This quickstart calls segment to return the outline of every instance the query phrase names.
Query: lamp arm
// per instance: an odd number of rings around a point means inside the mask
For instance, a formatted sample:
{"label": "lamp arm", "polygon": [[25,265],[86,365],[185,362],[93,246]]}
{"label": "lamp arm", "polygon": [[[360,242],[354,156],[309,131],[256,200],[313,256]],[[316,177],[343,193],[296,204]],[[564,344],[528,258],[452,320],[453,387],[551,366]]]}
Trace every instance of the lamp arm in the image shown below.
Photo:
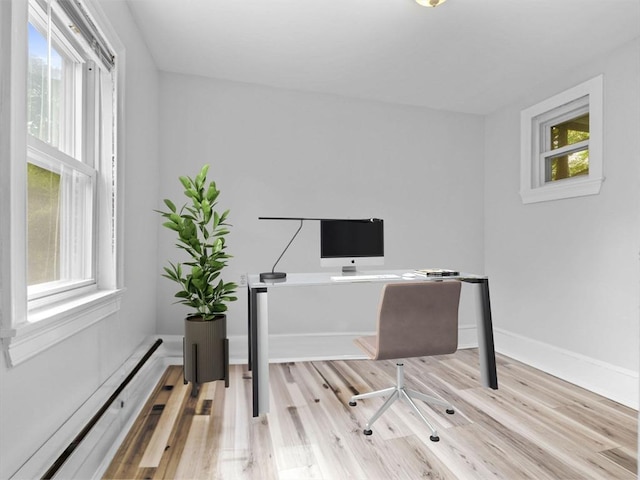
{"label": "lamp arm", "polygon": [[302,228],[304,220],[301,217],[300,221],[300,225],[295,233],[278,258],[274,264],[272,268],[271,273],[273,274],[276,266],[285,253],[296,237]]}

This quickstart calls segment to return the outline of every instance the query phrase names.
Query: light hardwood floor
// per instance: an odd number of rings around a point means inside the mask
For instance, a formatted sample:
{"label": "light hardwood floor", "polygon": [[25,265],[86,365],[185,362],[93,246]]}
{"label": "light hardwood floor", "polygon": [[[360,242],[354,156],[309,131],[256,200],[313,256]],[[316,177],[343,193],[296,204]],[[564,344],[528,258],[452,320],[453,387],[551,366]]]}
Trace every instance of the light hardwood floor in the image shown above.
{"label": "light hardwood floor", "polygon": [[373,436],[363,436],[362,429],[370,415],[381,405],[382,398],[359,401],[356,407],[347,406],[351,395],[391,386],[395,380],[395,364],[391,361],[330,361],[271,364],[271,413],[253,419],[251,415],[251,380],[245,366],[230,366],[230,388],[221,381],[205,384],[196,398],[190,396],[190,387],[183,384],[181,367],[169,367],[105,473],[104,478],[211,479],[460,479],[636,479],[637,462],[637,412],[505,357],[498,356],[499,391],[479,387],[477,350],[461,350],[452,355],[405,360],[406,384],[411,388],[445,397],[457,408],[454,416],[419,403],[419,407],[435,422],[441,442],[430,442],[428,428],[420,422],[405,403],[396,402],[373,426]]}

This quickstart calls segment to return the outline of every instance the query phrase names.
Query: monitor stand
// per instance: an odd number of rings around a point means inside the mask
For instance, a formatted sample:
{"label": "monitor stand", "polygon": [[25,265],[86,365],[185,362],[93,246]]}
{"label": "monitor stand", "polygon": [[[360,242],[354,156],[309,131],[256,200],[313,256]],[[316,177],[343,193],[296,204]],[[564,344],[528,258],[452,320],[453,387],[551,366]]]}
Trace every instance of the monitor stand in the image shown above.
{"label": "monitor stand", "polygon": [[342,274],[345,275],[355,275],[357,271],[355,265],[350,265],[346,266],[343,266],[342,269]]}

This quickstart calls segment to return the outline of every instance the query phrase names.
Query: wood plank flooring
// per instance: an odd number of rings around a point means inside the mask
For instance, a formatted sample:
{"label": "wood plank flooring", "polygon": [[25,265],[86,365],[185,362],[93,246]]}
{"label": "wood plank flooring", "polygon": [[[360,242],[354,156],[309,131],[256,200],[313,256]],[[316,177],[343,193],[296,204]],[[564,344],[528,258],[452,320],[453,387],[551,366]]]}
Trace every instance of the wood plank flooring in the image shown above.
{"label": "wood plank flooring", "polygon": [[190,387],[183,385],[181,366],[169,367],[105,473],[104,479],[420,479],[594,479],[637,479],[637,412],[503,356],[498,356],[499,391],[480,388],[477,350],[461,350],[451,355],[405,360],[406,386],[447,398],[457,409],[453,416],[419,402],[419,406],[439,431],[440,442],[430,442],[430,433],[405,403],[396,402],[374,425],[372,437],[361,434],[366,421],[381,406],[382,398],[359,401],[356,407],[347,406],[351,395],[391,386],[395,380],[395,364],[390,361],[329,361],[271,364],[271,413],[253,419],[251,415],[251,380],[245,366],[230,366],[230,388],[220,381],[203,385],[197,397],[190,397]]}

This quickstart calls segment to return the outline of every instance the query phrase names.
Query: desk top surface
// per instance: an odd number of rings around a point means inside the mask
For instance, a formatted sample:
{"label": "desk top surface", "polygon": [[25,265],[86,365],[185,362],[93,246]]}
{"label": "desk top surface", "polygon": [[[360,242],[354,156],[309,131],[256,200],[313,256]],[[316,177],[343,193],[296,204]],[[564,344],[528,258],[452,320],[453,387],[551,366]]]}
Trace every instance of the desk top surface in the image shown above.
{"label": "desk top surface", "polygon": [[[260,288],[292,287],[299,286],[332,285],[363,283],[394,283],[398,282],[452,280],[456,279],[465,281],[476,282],[487,280],[487,276],[463,272],[455,276],[427,276],[415,274],[413,269],[402,269],[398,270],[368,270],[345,274],[337,271],[302,273],[287,273],[286,279],[276,280],[260,281],[259,274],[248,274],[248,285],[249,289]],[[376,277],[363,280],[361,276]],[[341,280],[335,280],[331,277],[341,277]]]}

